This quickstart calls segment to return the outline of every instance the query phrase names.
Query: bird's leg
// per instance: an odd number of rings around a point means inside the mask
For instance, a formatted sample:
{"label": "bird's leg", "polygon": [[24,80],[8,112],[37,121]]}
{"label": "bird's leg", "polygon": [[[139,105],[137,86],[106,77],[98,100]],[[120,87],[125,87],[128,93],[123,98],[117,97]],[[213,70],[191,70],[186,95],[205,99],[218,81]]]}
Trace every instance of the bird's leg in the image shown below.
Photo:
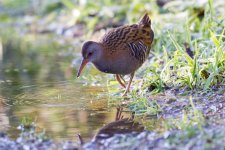
{"label": "bird's leg", "polygon": [[124,96],[126,96],[129,91],[132,80],[134,76],[134,72],[130,74],[130,76],[131,74],[130,79],[127,86],[125,91],[123,95]]}
{"label": "bird's leg", "polygon": [[115,121],[117,121],[123,119],[122,113],[123,109],[124,108],[119,108],[121,107],[117,108],[116,116]]}
{"label": "bird's leg", "polygon": [[120,80],[121,78],[125,85],[126,83],[126,82],[122,75],[120,75],[119,74]]}
{"label": "bird's leg", "polygon": [[117,74],[116,73],[116,78],[119,83],[122,87],[126,88],[126,86],[121,80],[120,76]]}
{"label": "bird's leg", "polygon": [[126,88],[126,82],[124,78],[123,79],[123,75],[118,74],[118,78],[119,77],[121,81],[125,86],[124,88]]}
{"label": "bird's leg", "polygon": [[84,145],[85,144],[83,139],[80,134],[77,134],[78,137],[80,142],[80,145]]}

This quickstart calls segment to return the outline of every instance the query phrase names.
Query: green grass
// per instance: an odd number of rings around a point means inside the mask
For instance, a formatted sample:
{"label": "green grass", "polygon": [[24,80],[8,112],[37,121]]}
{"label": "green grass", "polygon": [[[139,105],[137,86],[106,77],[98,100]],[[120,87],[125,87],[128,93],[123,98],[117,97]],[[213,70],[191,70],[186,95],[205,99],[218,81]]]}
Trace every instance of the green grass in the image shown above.
{"label": "green grass", "polygon": [[21,125],[25,128],[32,128],[33,127],[35,123],[34,124],[34,119],[33,119],[29,117],[23,117],[21,120]]}
{"label": "green grass", "polygon": [[50,138],[46,135],[45,129],[40,129],[42,130],[38,129],[37,131],[36,122],[37,120],[28,116],[21,118],[20,125],[18,126],[18,130],[19,128],[21,132],[20,133],[20,138],[29,140],[32,139],[45,140]]}
{"label": "green grass", "polygon": [[131,100],[130,104],[129,105],[129,109],[134,112],[137,114],[135,115],[141,115],[145,114],[152,115],[156,115],[160,112],[161,112],[160,106],[158,105],[156,101],[152,100],[153,101],[149,101],[146,97],[143,96],[139,96],[135,94],[133,94],[130,100]]}
{"label": "green grass", "polygon": [[[200,20],[196,15],[192,16],[189,9],[185,10],[189,13],[185,22],[173,23],[169,29],[166,29],[165,26],[159,25],[160,29],[155,30],[156,37],[155,42],[152,48],[154,55],[158,57],[149,62],[145,76],[149,77],[146,82],[147,82],[149,89],[152,85],[156,85],[154,91],[161,92],[163,87],[188,87],[186,88],[192,90],[196,89],[207,90],[214,86],[224,85],[225,80],[224,76],[225,74],[224,69],[225,61],[225,54],[224,47],[225,49],[224,37],[225,31],[224,26],[225,20],[222,16],[222,14],[215,14],[216,9],[212,5],[212,1],[209,1],[207,5],[204,8],[205,11],[204,18]],[[190,49],[194,54],[193,58],[188,54],[191,52],[187,52],[187,47],[183,46],[185,42],[189,45]],[[161,24],[167,24],[162,21]],[[173,20],[172,16],[170,20]],[[143,87],[146,88],[146,85]],[[154,20],[153,23],[154,26]]]}
{"label": "green grass", "polygon": [[191,130],[197,126],[198,128],[199,129],[200,129],[206,124],[205,119],[201,111],[197,110],[193,103],[191,96],[190,98],[190,102],[191,106],[190,110],[187,111],[183,110],[182,116],[181,118],[169,119],[164,122],[164,128],[167,130],[175,128],[178,129],[190,132],[192,132]]}

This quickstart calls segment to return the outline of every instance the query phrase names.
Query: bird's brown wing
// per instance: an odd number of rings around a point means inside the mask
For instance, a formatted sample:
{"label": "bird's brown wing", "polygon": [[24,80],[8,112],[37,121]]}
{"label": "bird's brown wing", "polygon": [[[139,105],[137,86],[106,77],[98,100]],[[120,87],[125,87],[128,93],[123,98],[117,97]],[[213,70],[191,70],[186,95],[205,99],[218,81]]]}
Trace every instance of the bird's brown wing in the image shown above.
{"label": "bird's brown wing", "polygon": [[125,26],[113,29],[106,33],[100,41],[107,49],[111,51],[120,50],[120,47],[124,47],[123,45],[126,43],[131,43],[136,42],[140,40],[147,46],[150,46],[152,41],[151,37],[150,36],[150,27],[146,28],[148,27],[140,28],[138,24],[137,26],[135,23],[135,25]]}
{"label": "bird's brown wing", "polygon": [[149,53],[151,44],[153,39],[152,34],[153,33],[150,27],[151,26],[144,26],[136,24],[128,26],[124,26],[117,28],[111,30],[104,35],[101,41],[101,42],[103,45],[105,50],[109,51],[112,53],[116,51],[129,50],[131,55],[135,57],[136,59],[140,60],[141,63],[143,63]]}

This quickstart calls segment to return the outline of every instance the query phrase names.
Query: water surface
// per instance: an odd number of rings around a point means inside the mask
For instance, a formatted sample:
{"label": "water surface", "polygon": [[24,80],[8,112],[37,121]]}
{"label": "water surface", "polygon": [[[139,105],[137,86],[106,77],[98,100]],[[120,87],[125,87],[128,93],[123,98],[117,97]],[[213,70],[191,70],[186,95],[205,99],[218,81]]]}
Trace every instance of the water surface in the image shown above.
{"label": "water surface", "polygon": [[55,139],[67,139],[72,140],[77,138],[75,134],[80,133],[84,139],[90,139],[96,134],[97,130],[107,123],[114,120],[115,116],[115,109],[109,108],[106,84],[106,80],[99,75],[100,80],[92,81],[88,83],[91,74],[96,74],[96,70],[91,69],[91,65],[88,66],[88,69],[83,72],[83,76],[88,79],[77,79],[75,74],[80,62],[79,56],[79,45],[75,49],[73,45],[60,41],[56,42],[57,38],[54,38],[50,35],[44,36],[30,35],[28,39],[14,38],[16,39],[6,39],[1,43],[3,48],[0,63],[0,125],[1,123],[0,131],[8,133],[10,137],[15,138],[19,135],[19,131],[17,128],[25,117],[35,122],[37,131],[41,131],[45,130],[49,136]]}

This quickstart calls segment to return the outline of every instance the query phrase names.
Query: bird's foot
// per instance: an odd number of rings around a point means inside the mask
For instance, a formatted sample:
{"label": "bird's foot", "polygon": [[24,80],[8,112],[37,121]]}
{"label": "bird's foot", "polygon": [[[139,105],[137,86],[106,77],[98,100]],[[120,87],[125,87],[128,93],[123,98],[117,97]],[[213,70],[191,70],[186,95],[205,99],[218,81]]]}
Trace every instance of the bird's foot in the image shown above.
{"label": "bird's foot", "polygon": [[124,97],[128,95],[126,94],[130,91],[128,90],[126,90],[123,94],[122,96]]}

